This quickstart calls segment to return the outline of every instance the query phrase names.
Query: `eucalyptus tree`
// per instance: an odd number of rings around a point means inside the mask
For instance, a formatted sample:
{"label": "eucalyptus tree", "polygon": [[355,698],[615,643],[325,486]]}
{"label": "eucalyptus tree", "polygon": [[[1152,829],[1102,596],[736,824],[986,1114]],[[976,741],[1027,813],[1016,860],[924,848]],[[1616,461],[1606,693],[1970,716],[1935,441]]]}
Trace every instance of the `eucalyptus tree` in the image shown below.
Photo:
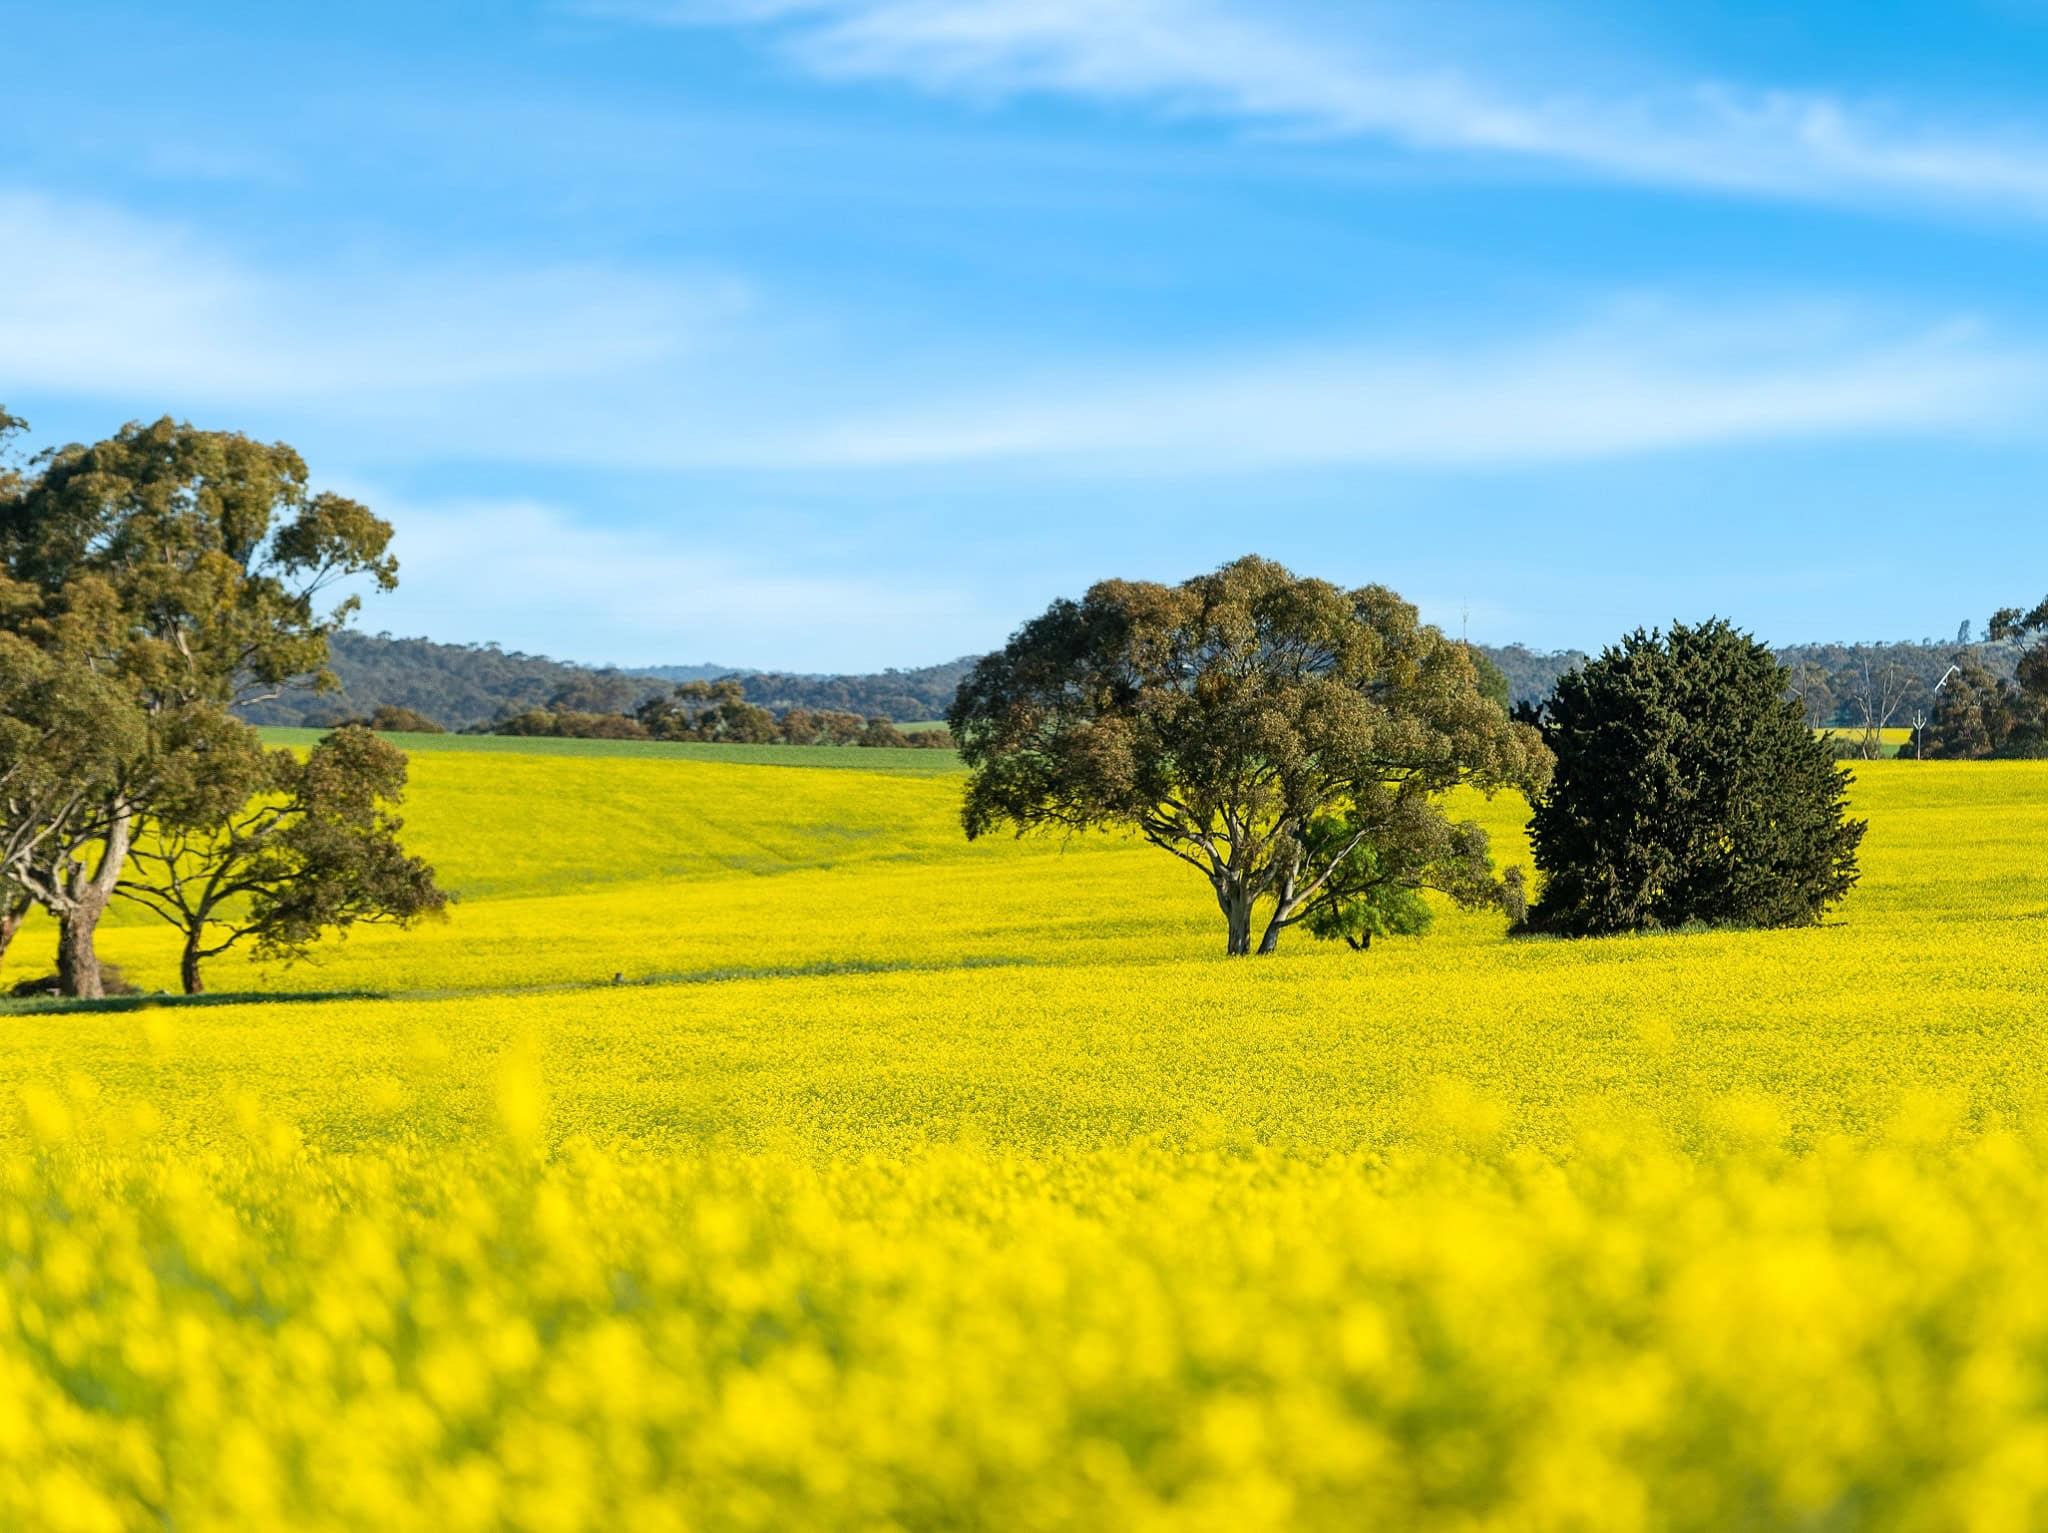
{"label": "eucalyptus tree", "polygon": [[67,995],[95,997],[101,990],[94,935],[125,868],[138,829],[160,794],[177,791],[191,752],[213,750],[245,728],[228,711],[308,676],[325,678],[328,636],[355,612],[359,597],[334,589],[346,582],[389,589],[397,579],[389,526],[355,501],[310,489],[305,462],[293,449],[167,419],[128,426],[106,441],[44,453],[0,488],[0,577],[5,579],[5,631],[118,689],[119,705],[105,708],[103,729],[82,744],[92,763],[88,800],[48,832],[12,876],[59,920],[59,985]]}
{"label": "eucalyptus tree", "polygon": [[[1433,890],[1468,908],[1497,905],[1517,925],[1527,916],[1527,892],[1522,868],[1514,867],[1496,876],[1486,833],[1474,823],[1452,824],[1427,801],[1415,801],[1403,811],[1406,822],[1397,834],[1383,834],[1355,848],[1306,912],[1305,927],[1318,938],[1345,941],[1355,950],[1368,950],[1375,936],[1422,935],[1434,924],[1434,912],[1422,891]],[[1323,829],[1323,836],[1343,835],[1346,823],[1338,818]]]}
{"label": "eucalyptus tree", "polygon": [[27,431],[27,422],[11,414],[4,405],[0,405],[0,498],[12,494],[19,486],[23,471],[10,444]]}
{"label": "eucalyptus tree", "polygon": [[2014,649],[2012,678],[1993,676],[1976,653],[1961,655],[1936,692],[1934,709],[1914,738],[1917,749],[1934,759],[2033,758],[2048,756],[2048,599],[2031,609],[2007,608],[1993,614],[1987,627],[1990,642]]}
{"label": "eucalyptus tree", "polygon": [[69,658],[0,628],[0,959],[4,957],[35,898],[40,870],[98,827],[98,805],[123,766],[139,754],[143,737],[143,719],[118,683]]}
{"label": "eucalyptus tree", "polygon": [[214,758],[187,756],[180,781],[165,784],[148,827],[136,841],[116,892],[170,924],[181,935],[180,980],[186,994],[203,991],[203,963],[247,941],[265,958],[303,958],[326,933],[362,924],[409,924],[443,913],[448,902],[429,865],[405,852],[397,837],[403,823],[391,811],[402,798],[408,769],[405,754],[359,724],[331,732],[302,758],[290,751],[231,744]]}
{"label": "eucalyptus tree", "polygon": [[1992,639],[2012,642],[2022,646],[2015,665],[2015,685],[2028,700],[2037,714],[2048,714],[2048,597],[2029,610],[2004,609],[1993,615],[1990,625]]}
{"label": "eucalyptus tree", "polygon": [[1541,792],[1551,759],[1534,729],[1512,721],[1484,694],[1467,649],[1419,620],[1417,610],[1380,585],[1347,590],[1250,556],[1178,585],[1112,580],[1052,604],[962,682],[947,721],[971,771],[962,816],[970,839],[1006,824],[1019,831],[1128,828],[1196,870],[1211,888],[1226,925],[1228,953],[1252,953],[1257,914],[1266,915],[1255,949],[1270,953],[1288,928],[1312,917],[1324,935],[1356,934],[1354,905],[1436,881],[1467,901],[1505,899],[1502,882],[1444,869],[1485,843],[1476,824],[1452,834],[1437,797],[1455,786]]}

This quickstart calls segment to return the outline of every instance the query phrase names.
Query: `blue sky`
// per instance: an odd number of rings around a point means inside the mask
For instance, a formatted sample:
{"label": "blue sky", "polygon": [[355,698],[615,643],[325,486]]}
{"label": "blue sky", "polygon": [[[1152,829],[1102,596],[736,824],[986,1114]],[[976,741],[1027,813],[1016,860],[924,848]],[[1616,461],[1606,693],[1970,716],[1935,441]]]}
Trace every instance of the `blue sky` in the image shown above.
{"label": "blue sky", "polygon": [[402,589],[368,608],[364,626],[609,662],[699,661],[825,670],[920,664],[993,645],[1049,600],[1107,574],[1175,579],[1252,550],[1342,582],[1384,581],[1476,639],[1593,647],[1633,624],[1725,614],[1773,640],[1938,636],[2048,589],[2048,442],[2048,4],[1296,4],[1281,0],[580,0],[526,5],[107,5],[0,5],[11,66],[0,130],[0,399],[53,442],[163,413],[292,441],[324,484],[362,496],[397,523]]}

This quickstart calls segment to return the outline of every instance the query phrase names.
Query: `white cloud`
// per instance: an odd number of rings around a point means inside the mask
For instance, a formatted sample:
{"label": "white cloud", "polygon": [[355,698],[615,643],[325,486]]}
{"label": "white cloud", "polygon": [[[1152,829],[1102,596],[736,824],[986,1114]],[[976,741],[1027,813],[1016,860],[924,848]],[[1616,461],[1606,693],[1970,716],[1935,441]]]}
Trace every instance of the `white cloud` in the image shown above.
{"label": "white cloud", "polygon": [[883,362],[887,338],[836,337],[823,357],[805,327],[728,279],[658,280],[608,270],[408,268],[401,262],[296,268],[258,266],[178,227],[93,206],[0,192],[0,372],[17,407],[37,393],[116,401],[122,413],[231,414],[237,426],[284,435],[326,463],[465,459],[655,470],[895,469],[946,464],[1077,461],[1122,472],[1183,473],[1235,467],[1397,462],[1451,464],[1603,457],[1762,438],[1995,427],[2039,406],[2041,365],[2026,347],[1966,326],[1711,302],[1624,305],[1587,324],[1564,316],[1516,336],[1447,340],[1432,350],[1370,342],[1112,361],[1084,355],[1049,372],[1041,359],[976,347],[970,364]]}
{"label": "white cloud", "polygon": [[730,551],[740,540],[712,540],[667,529],[636,530],[596,524],[564,508],[532,499],[411,501],[361,484],[347,486],[394,523],[402,579],[396,594],[366,598],[361,627],[451,639],[472,636],[589,663],[722,663],[770,667],[828,654],[839,669],[873,668],[934,649],[932,634],[961,628],[973,609],[955,592],[888,579],[802,573],[794,563],[770,565]]}
{"label": "white cloud", "polygon": [[903,465],[1012,460],[1107,461],[1158,472],[1321,464],[1465,464],[1610,457],[1713,443],[1922,429],[1973,430],[2024,417],[2040,405],[2043,369],[2035,357],[1987,344],[1971,325],[1958,324],[1876,339],[1837,316],[1788,310],[1678,317],[1652,307],[1630,306],[1581,329],[1452,354],[1359,348],[1215,360],[1199,365],[1047,379],[1029,393],[983,394],[840,422],[790,446],[793,457],[824,464]]}
{"label": "white cloud", "polygon": [[1521,81],[1491,62],[1467,58],[1454,38],[1430,35],[1430,7],[1342,7],[1314,24],[1275,5],[1223,0],[593,0],[588,10],[660,24],[768,26],[799,65],[824,78],[900,80],[930,91],[990,99],[1035,91],[1142,104],[1334,135],[1381,138],[1419,149],[1515,156],[1639,182],[1817,200],[1954,202],[2037,215],[2048,213],[2048,139],[2034,125],[2018,130],[1955,120],[1941,122],[1824,92],[1703,80],[1654,79],[1621,91],[1608,84],[1562,91]]}
{"label": "white cloud", "polygon": [[602,377],[680,358],[745,305],[744,288],[729,279],[665,280],[585,267],[435,267],[340,256],[287,271],[265,269],[179,226],[91,203],[0,190],[0,373],[14,390],[158,397],[183,411],[199,404],[320,400],[345,402],[351,410],[413,410],[420,399],[459,390],[479,394],[540,381]]}

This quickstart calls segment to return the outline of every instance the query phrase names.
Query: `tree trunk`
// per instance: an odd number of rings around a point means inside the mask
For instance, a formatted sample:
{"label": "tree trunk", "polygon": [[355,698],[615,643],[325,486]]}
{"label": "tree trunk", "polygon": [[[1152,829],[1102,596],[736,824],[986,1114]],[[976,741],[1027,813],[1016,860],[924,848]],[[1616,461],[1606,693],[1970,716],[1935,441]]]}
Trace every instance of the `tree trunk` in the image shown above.
{"label": "tree trunk", "polygon": [[1251,951],[1252,899],[1241,891],[1234,891],[1222,898],[1228,926],[1227,952],[1229,956],[1247,956]]}
{"label": "tree trunk", "polygon": [[0,906],[0,962],[4,962],[5,955],[24,921],[31,905],[30,897],[26,893],[10,894]]}
{"label": "tree trunk", "polygon": [[56,910],[60,925],[58,969],[60,994],[71,998],[100,1000],[105,994],[95,943],[97,926],[111,900],[129,851],[133,819],[132,809],[125,800],[119,800],[110,818],[96,867],[90,873],[75,863],[63,882],[62,899]]}
{"label": "tree trunk", "polygon": [[1275,907],[1262,936],[1257,950],[1260,955],[1269,955],[1275,951],[1281,935],[1297,911],[1299,904],[1295,871],[1290,869],[1283,879],[1276,893]]}
{"label": "tree trunk", "polygon": [[64,996],[81,999],[100,999],[105,995],[95,944],[96,927],[105,907],[105,901],[88,899],[64,911],[60,917],[58,964],[59,991]]}
{"label": "tree trunk", "polygon": [[189,996],[203,993],[205,989],[201,972],[201,957],[198,938],[195,934],[188,936],[181,955],[180,968],[180,977],[183,993]]}

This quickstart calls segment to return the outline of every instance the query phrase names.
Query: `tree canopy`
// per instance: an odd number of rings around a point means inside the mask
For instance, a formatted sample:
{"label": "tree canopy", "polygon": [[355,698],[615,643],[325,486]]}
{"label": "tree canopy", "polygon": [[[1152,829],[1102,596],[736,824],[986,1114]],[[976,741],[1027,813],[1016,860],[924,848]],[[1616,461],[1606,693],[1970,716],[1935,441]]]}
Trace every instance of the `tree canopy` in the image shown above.
{"label": "tree canopy", "polygon": [[1544,715],[1543,735],[1556,758],[1555,778],[1535,808],[1531,838],[1545,887],[1528,920],[1533,929],[1570,936],[1677,927],[1693,923],[1769,926],[1811,924],[1857,882],[1856,853],[1866,826],[1845,816],[1848,776],[1834,764],[1829,744],[1813,735],[1797,697],[1788,696],[1786,672],[1768,649],[1719,619],[1694,627],[1675,623],[1668,633],[1636,631],[1583,668],[1562,677]]}
{"label": "tree canopy", "polygon": [[325,669],[327,636],[357,611],[361,598],[350,594],[322,612],[319,597],[338,582],[360,576],[387,591],[396,584],[396,563],[388,551],[392,528],[354,500],[310,490],[305,462],[290,448],[231,433],[204,431],[167,419],[128,427],[101,444],[60,448],[0,509],[0,546],[9,576],[40,593],[54,620],[81,607],[103,603],[121,614],[116,651],[101,657],[128,678],[143,705],[155,713],[190,701],[226,706]]}
{"label": "tree canopy", "polygon": [[0,479],[0,743],[20,791],[7,798],[0,895],[10,909],[27,894],[59,920],[59,983],[67,994],[91,997],[101,990],[94,934],[147,824],[227,816],[263,787],[254,735],[231,710],[302,680],[323,681],[328,638],[357,611],[359,597],[335,590],[347,582],[388,590],[396,581],[390,526],[352,499],[311,490],[304,461],[289,447],[166,420],[128,426],[104,442],[56,448]]}
{"label": "tree canopy", "polygon": [[2012,647],[2017,652],[2010,677],[1992,674],[1972,653],[1962,656],[1937,690],[1934,708],[1915,744],[1929,759],[2040,758],[2048,755],[2048,598],[2029,610],[2008,607],[1992,615],[1988,627],[1992,640]]}
{"label": "tree canopy", "polygon": [[1199,871],[1215,892],[1232,954],[1252,952],[1255,909],[1267,914],[1257,951],[1270,952],[1288,927],[1315,916],[1331,936],[1358,927],[1364,903],[1434,881],[1465,900],[1501,898],[1498,882],[1439,872],[1470,857],[1476,825],[1452,837],[1432,796],[1458,785],[1537,792],[1548,779],[1549,755],[1536,733],[1481,694],[1472,658],[1383,586],[1346,590],[1250,556],[1178,585],[1112,580],[1052,606],[976,667],[959,688],[948,722],[971,772],[962,812],[965,831],[1130,828]]}
{"label": "tree canopy", "polygon": [[183,937],[179,976],[188,995],[203,990],[202,964],[248,940],[263,957],[299,959],[325,934],[365,923],[408,924],[443,913],[448,902],[427,864],[405,853],[397,838],[403,823],[390,812],[403,797],[408,764],[403,753],[360,724],[335,730],[302,758],[287,750],[262,751],[245,741],[223,753],[233,764],[188,773],[179,793],[165,795],[147,831],[137,839],[116,892],[172,925]]}

